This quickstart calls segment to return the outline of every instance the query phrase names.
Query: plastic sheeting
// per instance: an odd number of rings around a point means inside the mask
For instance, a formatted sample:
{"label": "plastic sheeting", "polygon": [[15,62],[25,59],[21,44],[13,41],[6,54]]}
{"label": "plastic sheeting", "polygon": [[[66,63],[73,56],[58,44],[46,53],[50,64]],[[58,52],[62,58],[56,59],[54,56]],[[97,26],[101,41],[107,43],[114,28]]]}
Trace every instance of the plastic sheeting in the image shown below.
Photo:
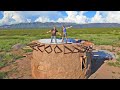
{"label": "plastic sheeting", "polygon": [[100,50],[96,51],[93,51],[92,54],[92,59],[94,60],[98,59],[96,60],[110,60],[115,59],[115,55],[112,53],[106,50]]}

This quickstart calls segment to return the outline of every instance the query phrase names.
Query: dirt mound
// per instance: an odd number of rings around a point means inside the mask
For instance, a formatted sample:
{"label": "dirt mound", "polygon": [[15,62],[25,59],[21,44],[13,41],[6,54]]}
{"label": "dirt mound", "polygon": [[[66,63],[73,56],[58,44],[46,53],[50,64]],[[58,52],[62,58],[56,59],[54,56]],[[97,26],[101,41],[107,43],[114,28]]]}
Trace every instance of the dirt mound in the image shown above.
{"label": "dirt mound", "polygon": [[13,63],[5,67],[1,68],[0,72],[7,72],[7,78],[10,79],[32,79],[31,70],[31,59],[32,53],[28,53],[30,54],[26,54],[27,57],[19,59],[20,60],[17,60]]}
{"label": "dirt mound", "polygon": [[103,64],[102,65],[98,70],[89,77],[89,79],[120,79],[120,68],[118,67],[116,67],[108,65],[108,62],[114,62],[112,61],[108,61]]}
{"label": "dirt mound", "polygon": [[14,45],[11,47],[13,50],[18,50],[26,46],[24,45],[19,43]]}

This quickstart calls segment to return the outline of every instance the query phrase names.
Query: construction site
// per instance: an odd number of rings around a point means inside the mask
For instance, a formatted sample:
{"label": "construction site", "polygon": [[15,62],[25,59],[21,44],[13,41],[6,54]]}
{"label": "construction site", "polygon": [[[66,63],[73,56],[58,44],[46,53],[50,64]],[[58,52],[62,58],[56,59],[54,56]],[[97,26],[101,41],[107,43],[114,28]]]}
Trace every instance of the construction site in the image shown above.
{"label": "construction site", "polygon": [[2,72],[8,71],[10,73],[6,74],[12,79],[94,79],[109,78],[107,79],[115,78],[119,78],[119,68],[117,67],[112,67],[107,64],[108,60],[110,62],[115,62],[116,56],[115,58],[114,54],[108,51],[107,48],[110,49],[118,50],[118,48],[112,48],[109,46],[98,46],[91,42],[86,40],[72,39],[69,38],[68,41],[70,42],[66,43],[61,43],[61,39],[57,39],[58,42],[56,43],[50,43],[50,39],[41,39],[33,41],[27,45],[27,49],[29,48],[30,50],[30,48],[34,51],[24,54],[23,54],[21,50],[14,51],[13,53],[17,54],[21,55],[20,54],[24,56],[24,58],[19,59],[13,63],[2,68],[1,69]]}
{"label": "construction site", "polygon": [[[49,39],[46,40],[42,39],[44,40],[40,39],[42,40],[35,41],[28,45],[33,49],[33,53],[31,61],[31,65],[32,75],[34,78],[41,79],[73,79],[88,78],[90,76],[91,72],[91,64],[92,58],[91,54],[92,50],[94,44],[88,41],[80,40],[82,41],[77,42],[78,40],[75,41],[78,43],[68,42],[67,44],[65,43],[60,43],[58,42],[57,44],[53,43],[52,44],[48,43],[49,41]],[[45,42],[46,41],[48,42]]]}

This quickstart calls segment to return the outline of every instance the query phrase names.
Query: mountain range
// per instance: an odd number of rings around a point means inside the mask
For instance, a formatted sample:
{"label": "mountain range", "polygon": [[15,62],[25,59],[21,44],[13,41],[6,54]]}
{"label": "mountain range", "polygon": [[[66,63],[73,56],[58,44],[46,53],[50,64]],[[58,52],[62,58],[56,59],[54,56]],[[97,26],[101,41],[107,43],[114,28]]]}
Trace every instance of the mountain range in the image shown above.
{"label": "mountain range", "polygon": [[31,28],[29,29],[36,28],[52,28],[53,26],[60,27],[63,25],[68,26],[66,27],[71,26],[74,28],[103,28],[116,27],[120,27],[120,24],[118,23],[93,23],[83,24],[69,23],[65,23],[51,22],[47,22],[43,23],[39,22],[35,22],[31,23],[22,23],[16,24],[6,25],[0,26],[0,29],[24,29]]}

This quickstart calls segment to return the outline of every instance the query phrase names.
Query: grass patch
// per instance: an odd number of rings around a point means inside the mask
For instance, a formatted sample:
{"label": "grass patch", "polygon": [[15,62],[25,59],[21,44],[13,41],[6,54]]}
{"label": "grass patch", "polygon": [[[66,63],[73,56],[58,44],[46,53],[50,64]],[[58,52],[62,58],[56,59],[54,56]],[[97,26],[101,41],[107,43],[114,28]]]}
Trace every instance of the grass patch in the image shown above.
{"label": "grass patch", "polygon": [[120,61],[120,52],[117,52],[117,54],[118,58],[116,59],[119,63]]}
{"label": "grass patch", "polygon": [[0,72],[0,79],[9,79],[10,74],[15,73],[17,72],[17,68],[15,66],[14,68],[6,72]]}
{"label": "grass patch", "polygon": [[13,58],[15,60],[23,58],[25,56],[14,55]]}
{"label": "grass patch", "polygon": [[118,62],[109,62],[108,65],[116,67],[120,67],[120,62],[116,61]]}
{"label": "grass patch", "polygon": [[34,50],[30,49],[24,49],[24,53],[32,52]]}
{"label": "grass patch", "polygon": [[17,60],[18,59],[25,57],[23,56],[17,55],[15,54],[7,53],[4,53],[0,54],[0,59],[1,57],[0,63],[0,67],[2,67],[6,66],[11,63]]}
{"label": "grass patch", "polygon": [[6,78],[7,74],[7,72],[0,72],[0,79],[2,79]]}
{"label": "grass patch", "polygon": [[0,68],[5,66],[6,62],[2,61],[2,63],[0,60]]}
{"label": "grass patch", "polygon": [[117,52],[117,54],[118,58],[116,60],[118,61],[114,62],[108,62],[108,65],[116,67],[120,67],[120,52]]}

